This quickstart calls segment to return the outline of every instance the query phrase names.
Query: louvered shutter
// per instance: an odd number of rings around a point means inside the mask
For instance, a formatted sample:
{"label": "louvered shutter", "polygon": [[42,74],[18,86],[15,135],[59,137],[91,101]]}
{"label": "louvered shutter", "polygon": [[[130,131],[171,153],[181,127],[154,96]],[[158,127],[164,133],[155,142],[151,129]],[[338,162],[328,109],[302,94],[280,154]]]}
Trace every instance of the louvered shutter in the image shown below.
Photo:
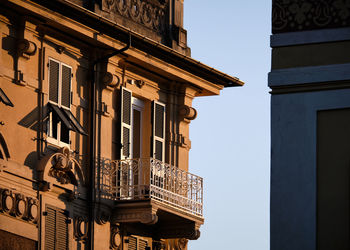
{"label": "louvered shutter", "polygon": [[129,250],[138,250],[137,247],[137,238],[135,237],[130,236],[129,238],[128,249]]}
{"label": "louvered shutter", "polygon": [[132,96],[132,92],[126,88],[122,87],[121,90],[121,142],[122,146],[121,151],[121,159],[125,159],[130,157],[131,149],[131,113],[132,105],[131,107]]}
{"label": "louvered shutter", "polygon": [[68,225],[66,221],[67,217],[62,210],[49,207],[46,207],[46,211],[47,213],[45,223],[45,250],[63,250],[68,249]]}
{"label": "louvered shutter", "polygon": [[153,117],[153,149],[152,153],[154,158],[161,161],[164,161],[165,151],[165,104],[158,102],[154,101],[153,104],[153,113],[152,111]]}
{"label": "louvered shutter", "polygon": [[139,243],[138,250],[146,250],[147,245],[147,241],[140,239],[139,238]]}
{"label": "louvered shutter", "polygon": [[55,234],[56,236],[56,212],[54,209],[47,207],[46,211],[47,213],[45,223],[45,248],[46,250],[50,250],[55,249],[56,239]]}
{"label": "louvered shutter", "polygon": [[49,62],[49,100],[53,102],[58,103],[58,99],[59,83],[59,63],[55,61],[50,59]]}
{"label": "louvered shutter", "polygon": [[56,222],[57,220],[56,227],[56,248],[54,249],[61,250],[68,249],[68,226],[66,221],[67,219],[66,215],[62,212],[64,211],[57,211],[56,214]]}
{"label": "louvered shutter", "polygon": [[61,105],[69,109],[70,108],[71,90],[71,78],[72,72],[71,68],[62,64],[62,68],[61,81],[62,82],[61,89]]}

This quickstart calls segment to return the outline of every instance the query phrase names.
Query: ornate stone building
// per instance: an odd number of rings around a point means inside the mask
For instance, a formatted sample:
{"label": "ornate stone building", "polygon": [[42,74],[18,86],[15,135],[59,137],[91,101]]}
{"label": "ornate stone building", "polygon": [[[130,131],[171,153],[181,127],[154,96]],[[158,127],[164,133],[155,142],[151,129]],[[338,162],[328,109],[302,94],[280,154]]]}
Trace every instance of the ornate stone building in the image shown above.
{"label": "ornate stone building", "polygon": [[188,156],[191,145],[189,137],[189,124],[198,114],[191,104],[194,97],[218,95],[224,87],[242,86],[240,79],[222,73],[191,58],[187,40],[187,33],[183,26],[183,0],[1,0],[0,5],[0,235],[1,249],[140,249],[186,249],[187,241],[197,239],[200,235],[199,229],[203,222],[203,179],[189,172]]}
{"label": "ornate stone building", "polygon": [[350,233],[350,200],[350,172],[349,168],[350,126],[350,2],[346,0],[274,0],[272,6],[272,34],[271,38],[272,56],[272,63],[268,81],[271,91],[271,250],[343,250],[350,249],[349,237]]}

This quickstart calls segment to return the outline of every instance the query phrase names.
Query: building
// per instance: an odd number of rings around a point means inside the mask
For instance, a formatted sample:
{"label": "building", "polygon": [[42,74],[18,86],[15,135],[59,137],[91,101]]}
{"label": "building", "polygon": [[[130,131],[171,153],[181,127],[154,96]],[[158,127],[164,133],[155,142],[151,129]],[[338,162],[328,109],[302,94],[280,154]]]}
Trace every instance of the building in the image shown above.
{"label": "building", "polygon": [[244,85],[240,80],[220,72],[191,58],[183,22],[183,0],[2,0],[0,4],[0,122],[0,235],[1,249],[166,249],[186,249],[187,241],[199,238],[199,229],[203,222],[203,179],[189,172],[188,156],[191,145],[189,137],[189,125],[198,113],[191,105],[194,97],[218,95],[223,88]]}
{"label": "building", "polygon": [[272,34],[271,38],[272,62],[268,83],[271,91],[271,250],[321,250],[328,249],[337,250],[350,249],[349,237],[350,233],[349,181],[350,115],[350,91],[349,87],[350,73],[350,8],[349,1],[331,0],[318,1],[314,0],[290,1],[274,0],[272,4]]}

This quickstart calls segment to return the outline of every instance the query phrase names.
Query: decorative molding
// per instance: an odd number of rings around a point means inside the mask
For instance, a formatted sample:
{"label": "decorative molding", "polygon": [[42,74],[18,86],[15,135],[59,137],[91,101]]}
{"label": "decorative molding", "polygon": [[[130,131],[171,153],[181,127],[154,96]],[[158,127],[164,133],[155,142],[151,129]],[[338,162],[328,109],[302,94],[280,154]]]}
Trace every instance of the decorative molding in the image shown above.
{"label": "decorative molding", "polygon": [[194,108],[186,105],[182,105],[179,109],[178,113],[180,117],[180,118],[190,120],[194,120],[197,116],[197,110]]}
{"label": "decorative molding", "polygon": [[174,238],[179,239],[183,238],[181,245],[178,241],[177,244],[178,246],[182,246],[185,242],[186,239],[191,240],[197,240],[200,236],[200,231],[197,229],[184,226],[182,227],[184,228],[168,228],[157,232],[156,236],[163,239],[169,239]]}
{"label": "decorative molding", "polygon": [[114,13],[132,20],[137,23],[141,24],[159,33],[160,33],[165,29],[166,17],[166,8],[168,4],[168,0],[113,0],[102,0],[102,9],[105,11]]}
{"label": "decorative molding", "polygon": [[25,59],[29,59],[29,55],[30,56],[36,55],[35,54],[37,50],[37,47],[35,43],[27,40],[28,39],[22,39],[18,41],[18,51],[21,56],[27,58]]}
{"label": "decorative molding", "polygon": [[339,64],[333,65],[317,66],[303,67],[283,69],[273,70],[269,73],[268,78],[268,84],[271,89],[275,87],[293,85],[311,83],[315,84],[316,83],[339,81],[350,80],[350,63],[348,64]]}
{"label": "decorative molding", "polygon": [[9,189],[0,189],[0,210],[1,212],[17,218],[25,220],[32,223],[36,224],[38,219],[38,199],[26,196],[21,193],[15,192]]}
{"label": "decorative molding", "polygon": [[272,7],[272,33],[292,32],[296,31],[317,29],[347,27],[350,23],[350,2],[347,0],[273,0]]}
{"label": "decorative molding", "polygon": [[88,236],[88,221],[86,217],[80,216],[76,216],[74,219],[74,236],[77,241],[86,240]]}
{"label": "decorative molding", "polygon": [[39,174],[39,179],[42,183],[41,188],[42,190],[47,191],[50,187],[50,183],[52,182],[59,186],[63,186],[68,189],[73,190],[73,186],[84,185],[85,181],[80,165],[70,152],[69,148],[65,147],[59,149],[58,152],[50,154],[46,156],[40,161],[37,169]]}
{"label": "decorative molding", "polygon": [[116,213],[114,213],[113,218],[113,222],[116,223],[132,223],[139,222],[148,225],[152,225],[158,222],[158,216],[145,210],[145,211],[139,210],[141,211],[133,211],[135,212],[125,210],[121,210]]}
{"label": "decorative molding", "polygon": [[107,223],[109,220],[110,222],[110,214],[107,212],[99,210],[96,214],[96,221],[99,225],[103,225]]}
{"label": "decorative molding", "polygon": [[121,232],[120,228],[117,226],[111,226],[111,233],[110,244],[110,248],[114,250],[122,250],[123,246],[123,234]]}
{"label": "decorative molding", "polygon": [[350,40],[350,28],[346,28],[328,29],[316,30],[304,31],[288,33],[283,33],[271,35],[270,40],[270,46],[273,48],[288,46],[308,44],[322,43],[331,42],[345,41]]}
{"label": "decorative molding", "polygon": [[102,80],[102,82],[107,86],[113,88],[113,89],[119,87],[120,83],[121,83],[120,78],[118,75],[113,74],[109,72],[107,72],[103,75]]}

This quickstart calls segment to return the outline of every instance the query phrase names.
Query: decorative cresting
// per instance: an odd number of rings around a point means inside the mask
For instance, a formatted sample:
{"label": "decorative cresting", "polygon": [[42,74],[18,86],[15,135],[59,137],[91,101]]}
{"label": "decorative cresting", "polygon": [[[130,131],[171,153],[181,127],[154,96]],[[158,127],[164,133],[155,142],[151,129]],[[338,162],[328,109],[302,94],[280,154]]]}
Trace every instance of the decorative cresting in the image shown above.
{"label": "decorative cresting", "polygon": [[62,147],[58,152],[47,155],[40,161],[38,166],[39,180],[45,184],[43,189],[49,189],[50,183],[54,183],[65,188],[72,190],[74,186],[82,185],[85,183],[83,174],[79,163],[73,156],[70,151],[68,147]]}
{"label": "decorative cresting", "polygon": [[200,217],[203,215],[203,179],[200,177],[150,157],[145,159],[130,159],[113,161],[106,159],[102,159],[100,163],[100,192],[103,197],[115,200],[132,200],[153,199]]}
{"label": "decorative cresting", "polygon": [[160,33],[165,29],[166,15],[165,17],[166,8],[168,4],[168,0],[114,0],[103,0],[103,6],[105,10],[112,12],[117,13],[122,16],[130,19],[147,27]]}
{"label": "decorative cresting", "polygon": [[350,0],[273,0],[272,9],[272,33],[290,32],[297,31],[315,29],[347,27],[350,25]]}
{"label": "decorative cresting", "polygon": [[9,189],[0,189],[0,212],[32,223],[36,224],[38,219],[38,201],[36,198],[28,197],[20,193],[18,193]]}

